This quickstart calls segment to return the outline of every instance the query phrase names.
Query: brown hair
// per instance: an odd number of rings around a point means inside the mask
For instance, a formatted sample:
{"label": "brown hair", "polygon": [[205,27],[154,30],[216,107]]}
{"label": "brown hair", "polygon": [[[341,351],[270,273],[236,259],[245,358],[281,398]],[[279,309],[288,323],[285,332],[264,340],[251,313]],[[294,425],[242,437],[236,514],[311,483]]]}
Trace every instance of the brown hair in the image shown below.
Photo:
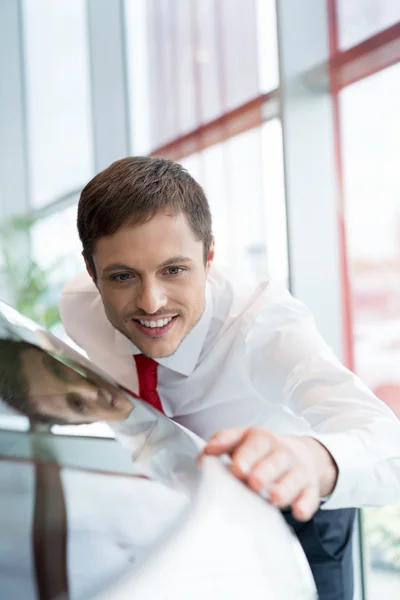
{"label": "brown hair", "polygon": [[23,374],[21,354],[25,351],[33,349],[38,352],[42,352],[42,350],[36,346],[29,343],[17,340],[0,338],[0,399],[6,404],[12,407],[22,415],[28,417],[32,422],[51,425],[63,425],[70,424],[64,419],[56,416],[52,417],[39,413],[30,402],[29,397],[29,383],[27,379]]}
{"label": "brown hair", "polygon": [[212,239],[212,221],[208,202],[203,189],[180,164],[162,158],[146,157],[128,157],[117,161],[98,174],[86,185],[81,194],[78,207],[78,231],[83,247],[84,254],[94,274],[95,272],[93,257],[96,241],[102,237],[113,234],[124,225],[138,225],[147,222],[157,213],[161,211],[170,210],[175,214],[183,211],[194,234],[204,245],[204,259],[206,263]]}

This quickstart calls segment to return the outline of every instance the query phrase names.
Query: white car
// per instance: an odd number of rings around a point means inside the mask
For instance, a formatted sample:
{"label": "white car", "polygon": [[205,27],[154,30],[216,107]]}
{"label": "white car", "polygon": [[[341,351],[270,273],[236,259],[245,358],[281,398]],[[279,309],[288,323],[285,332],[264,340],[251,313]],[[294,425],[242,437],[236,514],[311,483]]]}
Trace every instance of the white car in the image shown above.
{"label": "white car", "polygon": [[[6,600],[224,600],[314,600],[317,596],[310,569],[299,543],[286,524],[279,511],[248,489],[230,474],[228,461],[209,457],[196,464],[202,441],[141,401],[130,396],[101,373],[82,356],[5,305],[0,302],[0,396],[4,400],[0,417],[0,596]],[[21,401],[21,393],[27,394],[29,402],[42,398],[45,406],[54,399],[54,409],[62,397],[50,390],[51,384],[40,369],[54,360],[60,365],[65,381],[82,379],[82,384],[96,386],[103,401],[124,395],[134,407],[131,414],[122,421],[114,421],[103,427],[108,437],[96,437],[101,429],[83,424],[71,430],[67,424],[55,428],[47,416],[43,420]]]}

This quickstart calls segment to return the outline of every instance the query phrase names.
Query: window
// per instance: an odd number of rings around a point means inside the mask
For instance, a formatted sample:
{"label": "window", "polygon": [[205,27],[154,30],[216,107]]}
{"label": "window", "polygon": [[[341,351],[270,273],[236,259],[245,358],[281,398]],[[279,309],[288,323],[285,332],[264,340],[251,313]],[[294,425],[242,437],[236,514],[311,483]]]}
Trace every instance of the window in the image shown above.
{"label": "window", "polygon": [[338,23],[339,35],[339,44],[342,49],[346,49],[359,43],[394,24],[400,20],[400,4],[398,0],[337,0]]}
{"label": "window", "polygon": [[259,279],[267,276],[266,224],[262,170],[263,165],[262,156],[262,141],[261,128],[255,128],[227,140],[227,166],[225,175],[228,183],[229,212],[230,218],[227,227],[231,237],[231,259],[229,265],[232,277],[243,282],[254,283]]}
{"label": "window", "polygon": [[126,40],[127,46],[126,50],[128,58],[127,69],[128,90],[130,102],[130,124],[131,128],[130,137],[132,141],[132,152],[137,155],[147,154],[151,151],[152,143],[150,132],[150,98],[149,79],[151,75],[150,64],[150,58],[147,23],[147,12],[149,5],[147,0],[130,1],[125,2],[126,26],[127,33]]}
{"label": "window", "polygon": [[214,145],[206,149],[201,153],[202,159],[202,179],[200,179],[205,189],[211,208],[213,220],[213,231],[216,242],[215,254],[216,264],[226,268],[229,264],[231,253],[231,241],[229,233],[229,218],[230,212],[226,172],[227,168],[226,161],[226,144],[223,142]]}
{"label": "window", "polygon": [[222,267],[231,278],[242,281],[244,285],[254,285],[269,276],[287,286],[288,280],[288,266],[285,195],[284,184],[282,136],[281,125],[279,119],[274,119],[204,150],[181,161],[191,174],[204,188],[210,203],[213,219],[213,230],[216,240],[216,264]]}
{"label": "window", "polygon": [[218,0],[217,5],[217,38],[220,42],[222,63],[219,75],[223,89],[222,108],[227,111],[235,108],[257,96],[259,91],[257,44],[257,24],[254,0]]}
{"label": "window", "polygon": [[196,0],[185,2],[177,0],[125,0],[127,39],[127,62],[132,145],[134,153],[149,153],[240,107],[278,86],[278,61],[275,4],[274,0]]}
{"label": "window", "polygon": [[200,92],[200,104],[199,108],[203,122],[207,122],[219,116],[223,112],[222,105],[222,83],[220,75],[221,66],[220,47],[218,41],[218,22],[216,6],[217,0],[203,0],[204,2],[196,2],[196,31],[197,41],[195,55],[197,73],[198,73]]}
{"label": "window", "polygon": [[84,0],[38,0],[34,2],[23,0],[23,24],[25,81],[27,101],[28,149],[32,205],[38,208],[81,186],[91,177],[93,172],[88,52],[87,37],[86,4]]}
{"label": "window", "polygon": [[76,223],[77,213],[77,206],[73,205],[48,217],[38,220],[31,228],[32,255],[34,259],[42,269],[48,272],[48,282],[50,286],[60,286],[84,268],[83,260],[81,256],[81,244],[78,235]]}
{"label": "window", "polygon": [[64,329],[59,321],[58,304],[61,291],[66,282],[84,269],[83,260],[81,256],[81,246],[76,227],[76,212],[78,208],[74,205],[48,217],[40,219],[32,226],[30,231],[32,259],[36,266],[32,273],[28,273],[25,287],[29,290],[30,316],[33,320],[52,330],[54,334],[68,342],[73,343],[66,336]]}
{"label": "window", "polygon": [[274,119],[263,124],[262,128],[263,162],[262,170],[264,179],[265,210],[268,272],[271,279],[278,281],[288,287],[289,283],[289,266],[287,236],[286,202],[285,191],[283,149],[282,128],[280,119]]}
{"label": "window", "polygon": [[261,92],[269,92],[279,86],[279,73],[278,50],[277,29],[276,0],[257,0],[256,6],[257,14],[257,30],[259,87]]}
{"label": "window", "polygon": [[[344,175],[345,212],[352,306],[355,370],[382,400],[400,417],[400,195],[400,114],[398,108],[400,93],[400,63],[344,89],[340,95],[342,154]],[[367,551],[371,568],[367,582],[371,591],[368,597],[374,600],[384,597],[398,597],[400,593],[400,506],[363,510]]]}

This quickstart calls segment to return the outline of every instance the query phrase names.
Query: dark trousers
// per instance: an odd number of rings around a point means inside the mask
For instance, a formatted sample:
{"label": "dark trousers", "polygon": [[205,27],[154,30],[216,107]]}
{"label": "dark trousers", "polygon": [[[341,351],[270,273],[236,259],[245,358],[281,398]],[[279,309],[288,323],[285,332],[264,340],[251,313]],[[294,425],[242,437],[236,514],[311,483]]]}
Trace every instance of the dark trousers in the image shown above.
{"label": "dark trousers", "polygon": [[353,600],[354,585],[353,578],[352,537],[356,511],[352,508],[349,509],[329,510],[319,510],[310,521],[303,523],[298,522],[291,516],[290,511],[282,511],[285,520],[295,532],[306,555],[311,568],[319,595],[319,600]]}

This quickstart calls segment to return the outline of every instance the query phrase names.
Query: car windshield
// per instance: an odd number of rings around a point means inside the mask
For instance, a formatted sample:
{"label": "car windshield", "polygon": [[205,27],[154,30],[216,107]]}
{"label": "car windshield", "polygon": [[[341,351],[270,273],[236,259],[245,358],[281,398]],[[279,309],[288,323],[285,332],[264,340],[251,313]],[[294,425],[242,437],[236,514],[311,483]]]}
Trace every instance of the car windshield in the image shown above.
{"label": "car windshield", "polygon": [[[92,598],[128,571],[136,568],[186,516],[201,477],[195,461],[199,447],[181,428],[119,386],[93,365],[88,359],[4,304],[0,303],[0,475],[2,483],[0,494],[0,510],[2,594],[6,598]],[[111,432],[109,439],[74,435],[53,435],[54,426],[65,427],[72,425],[84,428],[86,423],[106,422]]]}

